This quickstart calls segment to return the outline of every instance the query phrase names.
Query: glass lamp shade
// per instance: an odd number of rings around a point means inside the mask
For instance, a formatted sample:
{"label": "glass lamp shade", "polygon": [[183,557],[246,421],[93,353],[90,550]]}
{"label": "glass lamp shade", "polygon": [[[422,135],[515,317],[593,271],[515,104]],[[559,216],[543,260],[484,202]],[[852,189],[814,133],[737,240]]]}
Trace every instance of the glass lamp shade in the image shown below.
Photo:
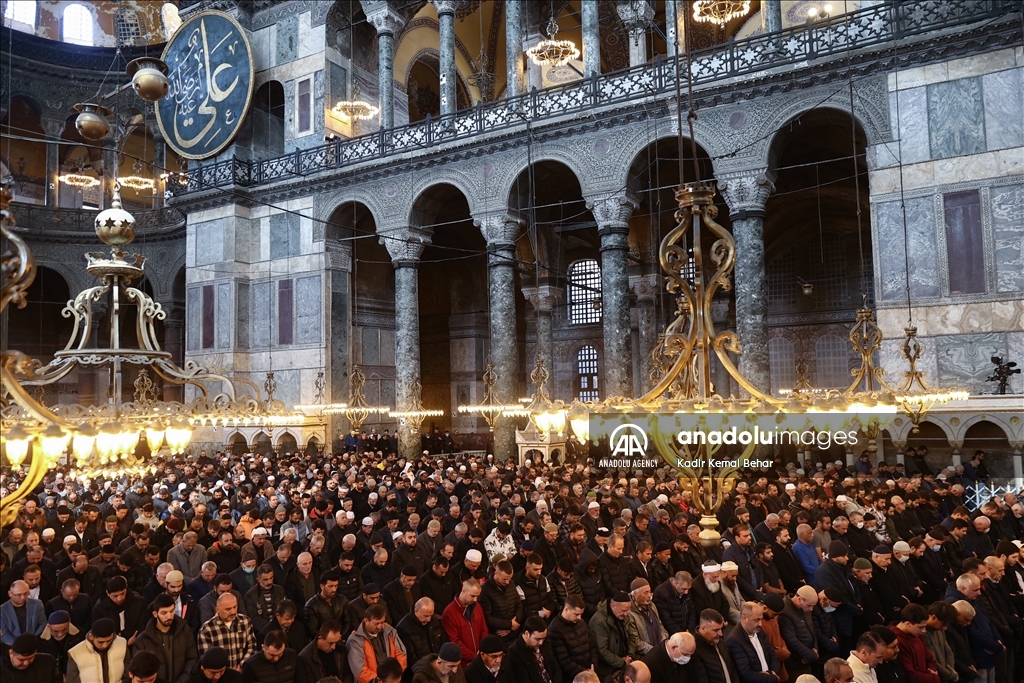
{"label": "glass lamp shade", "polygon": [[183,421],[178,421],[166,428],[165,435],[166,444],[170,450],[172,455],[180,454],[188,444],[191,438],[192,430],[188,423]]}
{"label": "glass lamp shade", "polygon": [[564,434],[567,418],[567,411],[561,401],[556,401],[551,407],[548,412],[549,418],[550,430],[556,432],[560,435]]}
{"label": "glass lamp shade", "polygon": [[148,427],[145,431],[146,440],[152,454],[156,454],[158,452],[164,441],[164,428],[158,427]]}
{"label": "glass lamp shade", "polygon": [[63,455],[67,448],[70,439],[70,435],[65,433],[55,424],[51,424],[40,436],[40,442],[43,454],[46,459],[51,462],[55,462]]}
{"label": "glass lamp shade", "polygon": [[17,425],[3,436],[3,441],[5,448],[7,458],[11,465],[16,468],[20,466],[27,456],[30,442],[32,437],[29,432],[19,425]]}
{"label": "glass lamp shade", "polygon": [[589,413],[586,407],[578,400],[573,400],[567,413],[567,418],[570,424],[572,431],[582,443],[588,442],[590,434],[589,429]]}
{"label": "glass lamp shade", "polygon": [[130,428],[123,428],[118,436],[118,445],[117,454],[133,454],[139,442],[140,437],[140,433]]}
{"label": "glass lamp shade", "polygon": [[80,460],[84,460],[92,454],[98,431],[86,423],[83,423],[75,432],[72,438],[72,451],[76,459]]}
{"label": "glass lamp shade", "polygon": [[97,452],[102,463],[112,458],[116,453],[120,444],[119,442],[120,430],[117,424],[112,422],[108,422],[101,427],[97,436],[95,444]]}

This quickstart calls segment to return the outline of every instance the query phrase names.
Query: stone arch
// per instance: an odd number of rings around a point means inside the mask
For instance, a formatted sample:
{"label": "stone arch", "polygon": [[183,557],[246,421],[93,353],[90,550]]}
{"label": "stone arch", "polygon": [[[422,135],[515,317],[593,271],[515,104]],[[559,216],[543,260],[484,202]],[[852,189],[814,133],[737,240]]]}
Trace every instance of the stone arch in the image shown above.
{"label": "stone arch", "polygon": [[387,212],[381,202],[380,195],[384,194],[379,186],[374,187],[364,186],[345,187],[331,194],[316,194],[312,213],[314,242],[324,240],[327,234],[326,227],[331,215],[340,207],[348,203],[354,202],[363,205],[372,217],[375,225],[379,227]]}
{"label": "stone arch", "polygon": [[555,162],[565,167],[573,174],[584,196],[587,196],[587,186],[584,181],[585,174],[581,173],[579,155],[570,150],[553,147],[546,147],[534,153],[529,160],[525,153],[518,155],[503,170],[503,175],[496,183],[500,197],[507,198],[508,206],[513,207],[512,199],[519,177],[528,170],[530,165],[536,166],[543,162]]}
{"label": "stone arch", "polygon": [[429,226],[438,212],[441,208],[437,201],[428,197],[430,190],[444,186],[452,187],[466,199],[470,215],[475,214],[473,194],[464,178],[460,178],[455,174],[448,173],[441,177],[424,178],[422,182],[414,182],[412,195],[413,199],[409,206],[407,217],[407,225],[419,227]]}
{"label": "stone arch", "polygon": [[984,413],[982,414],[975,414],[964,420],[954,427],[954,433],[957,441],[963,442],[968,430],[975,425],[984,422],[988,422],[1000,428],[1003,432],[1008,441],[1020,440],[1020,436],[1015,431],[1007,419],[998,413],[994,414]]}
{"label": "stone arch", "polygon": [[[778,151],[785,143],[787,132],[787,125],[798,121],[803,115],[813,112],[828,111],[848,119],[851,115],[848,98],[844,108],[842,99],[838,99],[822,102],[819,98],[801,97],[774,111],[773,116],[765,118],[754,135],[761,141],[758,146],[762,164],[767,167],[775,168]],[[860,133],[864,136],[866,147],[886,141],[891,137],[888,121],[881,122],[881,113],[873,112],[874,116],[865,115],[864,110],[858,111],[856,91],[853,118]]]}
{"label": "stone arch", "polygon": [[[619,148],[614,155],[608,159],[609,166],[617,170],[619,174],[614,179],[615,186],[636,191],[632,181],[633,170],[639,159],[649,148],[662,141],[679,139],[672,129],[659,131],[658,126],[637,128],[632,135],[621,139]],[[698,157],[702,153],[710,159],[715,158],[711,148],[703,144],[697,128],[695,128],[695,137],[698,149]],[[691,142],[689,136],[684,136],[682,140],[685,148],[685,153],[689,155]],[[712,169],[702,169],[702,179],[710,179]]]}

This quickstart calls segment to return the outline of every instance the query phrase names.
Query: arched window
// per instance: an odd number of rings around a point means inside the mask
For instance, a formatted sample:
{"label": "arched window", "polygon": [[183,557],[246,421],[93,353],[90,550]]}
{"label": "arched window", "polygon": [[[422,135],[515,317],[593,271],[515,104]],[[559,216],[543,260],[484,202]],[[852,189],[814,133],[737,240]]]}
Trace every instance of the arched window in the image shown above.
{"label": "arched window", "polygon": [[129,46],[140,44],[142,36],[139,18],[137,12],[133,9],[123,7],[119,9],[115,18],[115,28],[118,45]]}
{"label": "arched window", "polygon": [[601,294],[601,272],[597,261],[593,259],[576,261],[569,269],[569,320],[571,324],[588,324],[600,322],[602,313],[600,308]]}
{"label": "arched window", "polygon": [[578,398],[582,401],[594,401],[599,400],[598,381],[598,353],[595,347],[587,345],[581,348],[577,355],[577,388]]}
{"label": "arched window", "polygon": [[848,343],[837,335],[827,334],[820,337],[815,344],[817,375],[816,388],[843,388],[849,385],[852,381],[849,369],[848,352]]}
{"label": "arched window", "polygon": [[65,42],[79,45],[90,46],[94,45],[93,38],[93,16],[85,6],[78,4],[71,4],[64,9],[62,23],[62,35]]}
{"label": "arched window", "polygon": [[771,385],[773,393],[778,394],[780,390],[791,390],[796,383],[794,350],[793,345],[790,341],[782,337],[776,337],[769,340]]}
{"label": "arched window", "polygon": [[35,0],[9,0],[6,5],[4,12],[4,25],[19,30],[31,32],[34,31],[36,20],[36,6],[37,4]]}

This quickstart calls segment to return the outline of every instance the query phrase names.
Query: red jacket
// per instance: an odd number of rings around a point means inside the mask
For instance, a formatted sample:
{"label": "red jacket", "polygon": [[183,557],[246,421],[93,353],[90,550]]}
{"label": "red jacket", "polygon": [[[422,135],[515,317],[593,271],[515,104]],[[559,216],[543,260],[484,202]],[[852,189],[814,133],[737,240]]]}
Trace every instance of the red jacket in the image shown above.
{"label": "red jacket", "polygon": [[471,620],[467,620],[465,613],[466,609],[458,601],[457,596],[444,610],[441,621],[444,629],[450,641],[460,646],[461,652],[461,661],[464,668],[474,660],[478,653],[479,643],[489,634],[483,610],[478,604],[473,606]]}
{"label": "red jacket", "polygon": [[937,672],[937,666],[934,656],[922,638],[906,634],[895,625],[889,628],[896,634],[899,645],[898,659],[903,666],[911,683],[940,683],[940,678]]}

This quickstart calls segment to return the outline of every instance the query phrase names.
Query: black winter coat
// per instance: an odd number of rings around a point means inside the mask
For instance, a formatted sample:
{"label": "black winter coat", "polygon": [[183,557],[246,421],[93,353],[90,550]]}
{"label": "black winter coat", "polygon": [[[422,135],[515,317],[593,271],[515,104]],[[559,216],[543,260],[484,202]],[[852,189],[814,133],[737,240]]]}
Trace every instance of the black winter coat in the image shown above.
{"label": "black winter coat", "polygon": [[[527,646],[522,637],[517,637],[514,643],[510,646],[502,664],[502,670],[508,672],[510,680],[520,683],[546,683],[541,673],[540,667],[533,649]],[[548,675],[550,683],[562,683],[563,678],[561,668],[556,660],[549,644],[546,640],[540,649]]]}
{"label": "black winter coat", "polygon": [[444,578],[436,576],[432,568],[417,579],[417,585],[421,588],[422,596],[431,598],[435,604],[435,611],[439,613],[451,603],[458,591],[458,587],[455,582],[451,568]]}
{"label": "black winter coat", "polygon": [[787,667],[792,665],[795,670],[804,669],[816,662],[818,658],[813,651],[818,647],[817,639],[814,632],[813,620],[810,614],[796,607],[789,598],[785,598],[785,609],[780,613],[779,620],[780,632],[791,653],[791,659],[787,661]]}
{"label": "black winter coat", "polygon": [[698,615],[689,593],[684,595],[678,594],[670,582],[665,582],[654,590],[653,599],[662,623],[669,634],[673,634],[680,631],[690,631],[695,632]]}
{"label": "black winter coat", "polygon": [[[663,641],[648,651],[643,660],[650,670],[651,682],[680,683],[688,683],[692,680],[689,675],[689,665],[679,665],[668,656],[666,648],[667,641]],[[738,680],[733,683],[740,683]]]}
{"label": "black winter coat", "polygon": [[294,683],[298,670],[298,655],[296,651],[290,648],[286,648],[277,662],[272,663],[268,661],[262,651],[258,651],[243,663],[242,668],[243,683]]}
{"label": "black winter coat", "polygon": [[695,636],[696,650],[689,665],[694,680],[704,683],[726,683],[726,675],[722,668],[722,660],[728,668],[728,680],[736,682],[741,680],[723,638],[716,647],[712,645],[699,634]]}
{"label": "black winter coat", "polygon": [[506,644],[510,643],[517,635],[519,629],[513,627],[511,620],[515,619],[520,629],[524,621],[522,600],[514,583],[510,581],[506,587],[499,586],[495,580],[489,580],[484,584],[479,599],[479,605],[484,611],[488,631],[496,634],[500,631],[510,631],[502,637]]}
{"label": "black winter coat", "polygon": [[598,659],[587,623],[581,619],[575,623],[570,623],[559,614],[550,621],[547,640],[550,644],[557,661],[561,665],[563,681],[570,681],[580,672],[589,668]]}
{"label": "black winter coat", "polygon": [[124,604],[120,607],[114,604],[107,594],[97,601],[93,608],[92,615],[93,622],[102,618],[110,618],[116,625],[121,623],[120,613],[124,611],[124,629],[120,630],[118,634],[128,639],[145,628],[151,616],[148,606],[139,595],[129,590]]}
{"label": "black winter coat", "polygon": [[[435,615],[426,625],[421,624],[414,613],[409,613],[398,622],[396,629],[406,649],[407,662],[414,663],[426,656],[438,652],[442,644],[449,641],[442,626],[440,618]],[[411,663],[406,669],[404,680],[411,681],[412,675],[412,668]]]}
{"label": "black winter coat", "polygon": [[729,612],[729,607],[728,602],[720,588],[717,592],[711,592],[707,587],[702,576],[693,581],[690,592],[695,613],[699,616],[702,611],[706,609],[713,609],[728,620]]}
{"label": "black winter coat", "polygon": [[156,629],[155,622],[151,619],[144,630],[140,633],[132,648],[133,655],[143,650],[154,652],[160,661],[159,677],[171,683],[181,683],[189,678],[191,670],[198,660],[196,638],[182,618],[175,617],[168,635],[170,651],[165,651],[162,645],[163,638]]}
{"label": "black winter coat", "polygon": [[591,565],[597,565],[599,561],[598,555],[588,548],[582,552],[580,561],[574,571],[574,578],[580,590],[586,606],[584,617],[587,621],[596,613],[598,606],[606,597],[600,574],[597,570],[593,573],[587,573],[587,567]]}
{"label": "black winter coat", "polygon": [[347,637],[356,625],[349,623],[348,601],[336,595],[332,604],[328,604],[324,598],[318,593],[305,604],[303,612],[303,618],[307,632],[311,637],[315,637],[323,623],[329,620],[335,620],[341,624],[343,637]]}
{"label": "black winter coat", "polygon": [[517,587],[519,595],[522,601],[522,606],[524,617],[535,616],[541,616],[540,611],[546,608],[549,612],[548,618],[561,611],[564,600],[560,603],[556,602],[554,594],[550,589],[548,581],[542,575],[535,581],[530,581],[522,571],[514,576],[514,583]]}
{"label": "black winter coat", "polygon": [[619,591],[628,592],[632,577],[628,569],[629,561],[624,555],[614,558],[606,551],[598,560],[598,569],[605,595],[610,597]]}

